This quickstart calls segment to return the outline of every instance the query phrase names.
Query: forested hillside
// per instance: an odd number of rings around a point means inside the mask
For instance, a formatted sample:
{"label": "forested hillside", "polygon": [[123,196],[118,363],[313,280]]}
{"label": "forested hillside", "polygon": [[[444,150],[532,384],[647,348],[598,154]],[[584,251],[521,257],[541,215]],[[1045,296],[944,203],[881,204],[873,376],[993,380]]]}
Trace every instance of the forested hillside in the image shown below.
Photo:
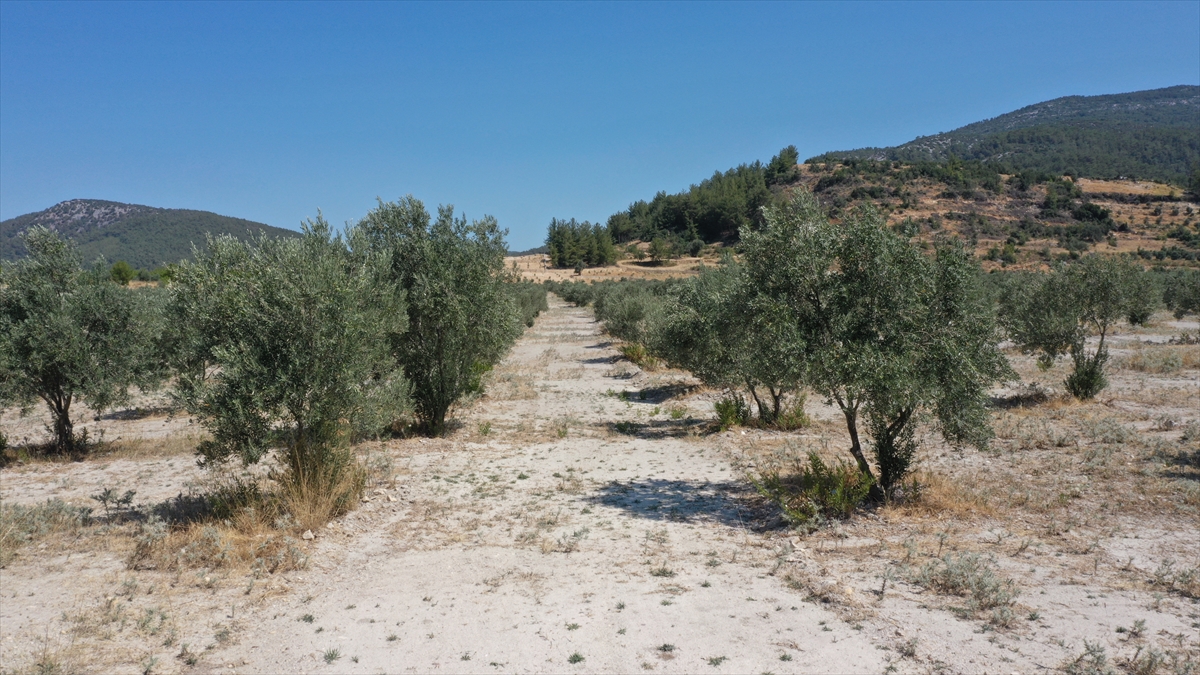
{"label": "forested hillside", "polygon": [[1000,164],[1011,169],[1076,175],[1096,179],[1146,179],[1185,184],[1200,167],[1200,87],[1186,85],[1154,90],[1102,96],[1068,96],[1030,106],[948,132],[920,138],[893,148],[870,148],[828,153],[812,158],[810,162],[836,161],[853,158],[910,162],[943,161],[953,157]]}
{"label": "forested hillside", "polygon": [[[607,219],[607,235],[620,250],[632,256],[640,251],[626,246],[631,241],[652,242],[662,257],[696,256],[706,243],[737,241],[739,227],[762,224],[762,207],[779,203],[799,185],[811,190],[836,219],[864,201],[873,203],[893,225],[930,238],[958,235],[983,248],[982,254],[1001,264],[1033,263],[1079,254],[1103,242],[1112,250],[1139,252],[1144,257],[1193,263],[1200,257],[1200,234],[1197,230],[1195,198],[1200,192],[1200,86],[1178,87],[1105,96],[1067,96],[893,148],[872,148],[823,154],[799,164],[795,146],[784,148],[767,164],[757,161],[719,172],[679,193],[658,192],[651,200],[639,200]],[[553,259],[557,266],[608,264],[579,255]],[[553,251],[564,238],[562,228],[553,223],[547,241]]]}
{"label": "forested hillside", "polygon": [[228,234],[244,239],[261,231],[273,236],[297,236],[296,232],[243,219],[219,215],[211,212],[182,209],[169,209],[99,200],[76,199],[63,202],[43,211],[16,217],[0,223],[0,259],[11,260],[22,258],[27,254],[20,235],[35,225],[40,225],[74,241],[85,261],[90,262],[101,255],[111,262],[123,260],[136,268],[149,269],[191,257],[193,243],[204,248],[207,234]]}

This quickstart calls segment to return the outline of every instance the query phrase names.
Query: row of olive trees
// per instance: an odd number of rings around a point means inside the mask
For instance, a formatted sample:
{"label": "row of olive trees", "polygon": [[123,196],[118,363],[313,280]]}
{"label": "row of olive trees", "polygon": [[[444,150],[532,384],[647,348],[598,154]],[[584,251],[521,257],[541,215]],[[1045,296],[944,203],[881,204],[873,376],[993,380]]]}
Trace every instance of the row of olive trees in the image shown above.
{"label": "row of olive trees", "polygon": [[204,462],[258,461],[270,447],[279,447],[291,482],[343,483],[353,466],[347,448],[353,439],[376,433],[413,416],[425,432],[442,433],[450,406],[480,387],[481,378],[543,306],[533,288],[512,284],[503,269],[504,235],[492,217],[470,223],[443,206],[434,220],[420,201],[409,197],[394,203],[381,203],[360,222],[337,236],[322,218],[306,223],[301,238],[244,241],[218,237],[195,260],[181,263],[168,287],[130,290],[110,282],[106,267],[83,272],[75,249],[52,233],[35,229],[25,238],[31,256],[0,271],[0,403],[29,405],[40,397],[51,410],[56,449],[69,453],[83,450],[71,424],[71,403],[78,399],[100,410],[123,401],[132,384],[148,390],[170,378],[176,401],[212,433],[199,450]]}
{"label": "row of olive trees", "polygon": [[728,257],[719,266],[681,283],[563,284],[553,289],[577,304],[593,303],[610,334],[645,345],[653,356],[690,371],[710,386],[744,389],[754,400],[761,423],[780,425],[784,397],[809,389],[839,407],[850,437],[850,452],[863,475],[877,485],[876,495],[893,490],[909,470],[916,450],[914,431],[920,420],[929,420],[952,443],[985,446],[991,437],[987,408],[989,387],[1016,377],[997,345],[1006,337],[1048,366],[1061,356],[1071,354],[1075,366],[1065,385],[1077,398],[1092,398],[1105,384],[1106,340],[1117,322],[1145,323],[1162,296],[1177,316],[1194,310],[1200,291],[1200,273],[1192,271],[1154,277],[1126,258],[1092,256],[1044,274],[1013,274],[991,289],[969,252],[953,242],[939,244],[931,254],[893,229],[872,208],[858,210],[839,224],[831,223],[810,193],[797,193],[789,204],[764,209],[764,226],[743,229],[741,262]]}

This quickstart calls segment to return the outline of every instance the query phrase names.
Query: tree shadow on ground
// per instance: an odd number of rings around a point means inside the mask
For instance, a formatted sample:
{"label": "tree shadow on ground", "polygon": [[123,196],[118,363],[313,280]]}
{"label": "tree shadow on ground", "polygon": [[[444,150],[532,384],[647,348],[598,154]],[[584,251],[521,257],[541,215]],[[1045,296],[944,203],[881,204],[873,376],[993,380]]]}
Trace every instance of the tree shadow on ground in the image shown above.
{"label": "tree shadow on ground", "polygon": [[637,393],[636,397],[639,402],[654,404],[660,404],[670,399],[689,394],[701,388],[695,385],[680,383],[673,383],[652,387],[644,388]]}
{"label": "tree shadow on ground", "polygon": [[653,439],[678,438],[686,436],[690,433],[704,433],[710,430],[712,424],[705,420],[699,420],[691,418],[676,420],[651,420],[647,422],[624,421],[610,422],[605,425],[611,433],[640,438]]}
{"label": "tree shadow on ground", "polygon": [[747,484],[737,481],[723,481],[719,482],[655,479],[637,479],[623,482],[614,481],[604,486],[594,495],[584,498],[587,502],[619,509],[630,515],[650,520],[692,523],[701,522],[716,522],[727,526],[753,530],[767,529],[777,519],[772,511]]}
{"label": "tree shadow on ground", "polygon": [[588,349],[603,349],[611,347],[613,345],[613,341],[605,341],[592,345],[587,345],[583,348]]}
{"label": "tree shadow on ground", "polygon": [[138,407],[112,411],[98,416],[97,419],[108,420],[138,420],[158,415],[169,415],[174,411],[170,406],[153,406],[151,407]]}
{"label": "tree shadow on ground", "polygon": [[620,359],[620,356],[613,355],[611,356],[596,357],[585,359],[581,359],[579,362],[583,364],[595,365],[596,364],[610,364],[614,363]]}

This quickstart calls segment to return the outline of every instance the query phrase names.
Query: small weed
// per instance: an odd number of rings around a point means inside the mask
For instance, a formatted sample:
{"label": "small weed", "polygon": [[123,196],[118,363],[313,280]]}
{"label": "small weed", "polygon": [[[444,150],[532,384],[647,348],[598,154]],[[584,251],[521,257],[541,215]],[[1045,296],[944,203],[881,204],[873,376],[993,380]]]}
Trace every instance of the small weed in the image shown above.
{"label": "small weed", "polygon": [[789,662],[793,660],[793,656],[787,653],[780,654],[779,660],[785,662]]}
{"label": "small weed", "polygon": [[580,628],[580,624],[576,623],[567,623],[566,627],[568,631],[572,631],[576,630]]}
{"label": "small weed", "polygon": [[1063,663],[1058,667],[1068,675],[1110,675],[1115,672],[1108,664],[1104,647],[1098,643],[1092,643],[1084,639],[1084,652],[1072,660]]}
{"label": "small weed", "polygon": [[701,587],[706,588],[711,587],[712,585],[710,581],[706,579],[700,585]]}
{"label": "small weed", "polygon": [[659,652],[666,653],[673,653],[676,649],[675,645],[668,643],[664,643],[657,648]]}
{"label": "small weed", "polygon": [[306,614],[297,619],[301,622],[312,624],[315,620],[315,617],[311,614]]}
{"label": "small weed", "polygon": [[654,568],[650,571],[651,576],[658,577],[664,577],[668,578],[673,577],[677,574],[665,566]]}
{"label": "small weed", "polygon": [[491,421],[487,422],[481,423],[478,426],[478,433],[483,436],[489,435],[492,429]]}
{"label": "small weed", "polygon": [[342,656],[341,655],[340,650],[336,648],[331,648],[324,651],[323,656],[324,663],[331,664]]}
{"label": "small weed", "polygon": [[393,633],[394,634],[389,634],[386,639],[389,642],[394,642],[399,640],[399,636]]}
{"label": "small weed", "polygon": [[710,666],[717,667],[723,663],[728,660],[724,655],[719,657],[710,657],[707,661]]}
{"label": "small weed", "polygon": [[579,652],[575,652],[567,659],[569,663],[574,664],[581,663],[586,659]]}
{"label": "small weed", "polygon": [[625,609],[626,605],[623,601],[617,603],[616,608],[619,611]]}
{"label": "small weed", "polygon": [[622,628],[617,631],[618,636],[619,635],[625,635],[627,630],[626,628]]}
{"label": "small weed", "polygon": [[460,657],[461,662],[462,661],[469,661],[471,660],[471,656],[469,652],[464,652]]}
{"label": "small weed", "polygon": [[111,519],[113,510],[130,508],[136,492],[132,490],[128,490],[124,494],[119,496],[117,492],[111,488],[106,488],[102,492],[91,496],[92,499],[100,502],[104,509],[106,517]]}
{"label": "small weed", "polygon": [[528,475],[523,472],[522,472],[518,474],[517,479],[520,480],[525,480],[529,478],[529,475]]}

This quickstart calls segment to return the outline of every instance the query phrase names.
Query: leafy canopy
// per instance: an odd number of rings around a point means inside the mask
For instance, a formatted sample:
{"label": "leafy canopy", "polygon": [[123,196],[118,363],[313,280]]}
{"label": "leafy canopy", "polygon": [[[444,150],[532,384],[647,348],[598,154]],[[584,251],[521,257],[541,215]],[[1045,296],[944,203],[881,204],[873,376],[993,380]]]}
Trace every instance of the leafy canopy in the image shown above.
{"label": "leafy canopy", "polygon": [[194,262],[182,262],[170,287],[173,349],[179,374],[177,393],[191,415],[198,416],[213,436],[198,449],[205,463],[216,463],[235,456],[246,463],[257,462],[271,445],[282,445],[291,483],[330,487],[342,484],[354,467],[346,446],[355,436],[375,432],[405,414],[408,388],[401,365],[389,345],[407,327],[403,291],[385,275],[388,260],[385,254],[360,252],[361,233],[351,230],[345,238],[334,236],[322,217],[305,224],[301,238],[275,240],[264,236],[246,244],[228,235],[210,239],[206,252],[198,252]]}
{"label": "leafy canopy", "polygon": [[0,270],[0,405],[15,403],[27,405],[40,398],[51,411],[55,451],[70,454],[84,450],[74,432],[70,415],[73,403],[79,399],[97,411],[126,401],[131,384],[152,388],[162,377],[150,352],[161,324],[154,319],[154,299],[149,291],[130,291],[112,282],[102,259],[92,271],[81,271],[79,254],[74,246],[43,227],[32,227],[23,238],[30,256]]}
{"label": "leafy canopy", "polygon": [[991,436],[986,410],[986,388],[1013,375],[997,346],[993,313],[978,285],[976,264],[962,247],[942,245],[932,257],[886,227],[879,213],[868,207],[860,209],[838,226],[830,222],[811,193],[799,190],[788,204],[765,210],[765,227],[742,229],[747,280],[761,296],[756,301],[773,320],[788,324],[779,331],[789,336],[801,353],[805,383],[841,408],[851,437],[851,452],[863,473],[874,477],[859,440],[859,421],[865,421],[880,474],[878,480],[883,490],[891,490],[909,469],[916,447],[913,430],[922,412],[932,414],[942,435],[950,442],[985,445]]}
{"label": "leafy canopy", "polygon": [[[1128,259],[1112,256],[1090,255],[1072,264],[1061,265],[1048,274],[1037,274],[1012,277],[1001,305],[1002,321],[1009,335],[1025,352],[1039,354],[1039,367],[1048,368],[1062,355],[1070,354],[1074,362],[1073,372],[1064,383],[1069,391],[1079,399],[1091,399],[1108,384],[1103,370],[1108,358],[1106,340],[1113,327],[1122,320],[1143,321],[1153,309],[1156,295],[1149,279],[1139,265]],[[1093,335],[1098,337],[1096,348],[1089,353],[1086,340]]]}
{"label": "leafy canopy", "polygon": [[437,220],[432,220],[422,203],[410,195],[395,202],[380,202],[358,225],[368,251],[390,255],[389,280],[407,293],[408,331],[396,336],[392,344],[413,386],[412,392],[416,413],[423,426],[432,433],[442,433],[448,410],[460,397],[479,390],[482,375],[500,358],[522,330],[512,295],[506,291],[504,264],[506,246],[496,220],[491,216],[469,223],[465,217],[455,218],[452,205],[439,207]]}

